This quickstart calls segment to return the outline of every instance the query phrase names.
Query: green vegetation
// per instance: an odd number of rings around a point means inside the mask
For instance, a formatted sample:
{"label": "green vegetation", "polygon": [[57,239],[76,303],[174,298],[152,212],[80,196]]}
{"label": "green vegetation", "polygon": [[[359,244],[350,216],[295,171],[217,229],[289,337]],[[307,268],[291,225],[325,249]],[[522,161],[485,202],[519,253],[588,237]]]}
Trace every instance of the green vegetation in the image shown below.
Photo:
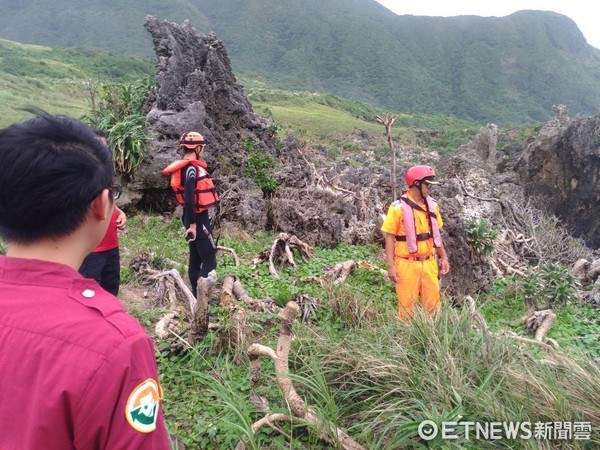
{"label": "green vegetation", "polygon": [[106,131],[110,147],[113,149],[115,167],[118,172],[131,176],[142,162],[145,145],[149,138],[143,109],[154,86],[154,82],[149,78],[132,83],[119,83],[103,84],[99,89],[99,98],[96,102],[96,93],[93,93],[92,112],[83,116],[84,121],[94,127]]}
{"label": "green vegetation", "polygon": [[268,155],[264,155],[259,149],[255,147],[255,143],[252,139],[246,138],[242,138],[243,143],[247,154],[246,168],[248,177],[254,181],[261,189],[264,195],[269,195],[275,192],[278,187],[278,183],[275,178],[274,169],[274,159]]}
{"label": "green vegetation", "polygon": [[[382,109],[367,104],[345,99],[329,94],[310,93],[303,91],[286,91],[278,89],[268,89],[261,83],[254,80],[245,80],[246,92],[255,111],[259,114],[272,119],[280,131],[285,131],[315,139],[333,146],[346,140],[350,134],[366,132],[371,135],[385,135],[385,129],[375,121],[375,116],[386,112]],[[480,128],[472,122],[440,115],[415,115],[398,113],[398,118],[393,129],[393,136],[395,141],[401,144],[426,146],[442,154],[452,152],[473,138]]]}
{"label": "green vegetation", "polygon": [[483,257],[488,255],[494,250],[494,242],[498,234],[498,230],[492,227],[491,223],[484,219],[472,219],[466,223],[465,228],[468,243],[473,253],[478,256]]}
{"label": "green vegetation", "polygon": [[[539,362],[548,356],[538,347],[524,347],[505,336],[486,342],[469,312],[446,302],[437,322],[418,316],[409,324],[396,322],[396,293],[377,269],[357,268],[345,283],[335,286],[310,281],[334,264],[350,259],[385,268],[380,247],[340,245],[332,249],[315,248],[313,259],[298,262],[298,267],[281,269],[279,279],[272,278],[266,264],[252,265],[251,260],[273,244],[273,234],[225,230],[222,245],[233,248],[243,263],[238,267],[228,254],[219,255],[218,277],[234,274],[253,298],[270,298],[280,307],[304,294],[316,300],[318,307],[305,324],[297,321],[290,356],[291,377],[296,389],[321,418],[344,429],[368,448],[446,448],[451,445],[436,438],[428,443],[418,440],[417,427],[422,420],[511,421],[599,421],[600,388],[597,382],[600,372],[590,357],[600,357],[600,317],[598,309],[580,303],[577,297],[579,287],[564,267],[553,263],[528,272],[525,277],[500,279],[491,291],[479,296],[480,309],[494,333],[507,329],[526,335],[524,324],[519,320],[526,311],[526,301],[534,300],[551,304],[558,316],[548,335],[562,344],[559,353],[579,367],[550,367]],[[255,110],[273,120],[270,131],[274,135],[287,131],[331,145],[325,150],[330,157],[361,150],[345,138],[352,133],[384,134],[384,129],[372,119],[386,110],[333,95],[307,92],[306,84],[350,94],[349,98],[372,99],[398,91],[404,96],[395,110],[435,111],[436,115],[400,113],[394,131],[395,143],[424,146],[444,154],[467,142],[479,127],[455,116],[478,116],[476,102],[485,103],[503,88],[481,90],[475,75],[460,72],[461,63],[476,66],[479,59],[465,47],[465,58],[440,71],[456,78],[459,93],[465,101],[451,110],[453,117],[439,114],[439,105],[453,105],[447,97],[451,84],[432,76],[418,64],[410,77],[403,67],[391,71],[366,60],[356,63],[335,59],[326,73],[306,69],[304,54],[282,50],[282,65],[322,77],[323,83],[305,76],[304,83],[280,73],[271,76],[282,86],[293,86],[293,91],[271,89],[255,80],[244,83]],[[283,434],[266,426],[253,436],[250,425],[261,417],[249,400],[247,343],[258,342],[274,347],[279,331],[275,314],[251,313],[246,324],[246,343],[235,345],[229,309],[213,306],[221,326],[187,353],[174,353],[167,342],[157,342],[159,370],[165,393],[164,407],[171,438],[189,448],[232,448],[243,438],[248,448],[328,448],[315,428],[302,423],[280,424]],[[9,87],[0,93],[0,121],[2,126],[20,119],[13,111],[16,106],[33,104],[51,112],[80,116],[86,113],[92,124],[108,131],[121,172],[131,173],[142,158],[143,142],[141,110],[151,84],[139,81],[151,72],[150,61],[117,57],[97,50],[61,50],[0,41],[0,82]],[[154,269],[176,268],[185,280],[188,246],[182,237],[180,220],[159,217],[130,216],[127,233],[121,237],[123,302],[152,335],[155,322],[166,312],[130,262],[143,256]],[[272,172],[273,160],[261,154],[252,141],[245,141],[248,174],[266,194],[278,188]],[[276,385],[273,363],[265,360],[258,394],[268,399],[272,412],[289,412]],[[481,220],[468,225],[469,242],[478,256],[489,254],[497,231]],[[479,442],[477,448],[538,448],[537,441]],[[524,117],[495,101],[487,107],[517,123]],[[343,78],[347,72],[381,89],[357,87]],[[416,48],[432,30],[425,27],[405,44]],[[535,100],[524,99],[532,117],[543,113]],[[317,11],[322,2],[311,1],[295,12]],[[557,448],[584,448],[585,443],[558,441]],[[323,58],[344,53],[339,46],[323,49]],[[88,100],[101,85],[97,106],[89,112]],[[227,2],[220,2],[210,13],[225,14]],[[514,131],[526,140],[531,128]],[[468,448],[471,442],[456,441],[455,448]],[[289,35],[297,40],[300,29],[289,29]],[[242,17],[249,5],[259,3],[242,1]],[[354,40],[347,40],[359,54],[361,49]],[[145,303],[141,291],[148,291],[151,298]],[[385,155],[390,150],[383,146],[375,152]],[[351,31],[359,36],[363,29],[358,25]],[[484,76],[491,68],[479,67]],[[434,50],[425,57],[436,58]],[[0,254],[6,250],[0,241]]]}
{"label": "green vegetation", "polygon": [[[0,40],[0,80],[9,88],[0,92],[0,128],[29,117],[16,109],[25,106],[37,106],[49,112],[79,117],[86,116],[89,123],[109,132],[109,139],[118,152],[116,160],[120,171],[128,174],[139,163],[145,137],[143,119],[140,115],[143,104],[152,85],[148,77],[151,72],[151,61],[112,55],[100,50],[59,49],[21,44]],[[273,120],[269,131],[274,134],[293,133],[307,139],[314,138],[332,147],[327,151],[339,154],[346,144],[348,134],[365,133],[384,137],[385,129],[374,121],[375,115],[385,113],[383,109],[332,95],[268,88],[261,80],[243,79],[247,93],[255,111]],[[475,135],[479,127],[474,123],[441,115],[416,115],[400,113],[393,132],[395,141],[400,144],[427,146],[441,153],[452,152]],[[38,69],[29,75],[16,75],[23,61],[37,61],[44,70]]]}
{"label": "green vegetation", "polygon": [[30,115],[18,109],[29,106],[35,106],[51,113],[62,114],[78,117],[84,114],[90,106],[90,93],[94,91],[99,83],[120,80],[120,82],[131,82],[149,76],[152,72],[153,63],[149,60],[133,57],[114,56],[103,50],[50,48],[50,47],[26,45],[0,39],[0,83],[3,87],[0,91],[0,128],[22,120]]}
{"label": "green vegetation", "polygon": [[508,277],[497,281],[490,291],[480,296],[481,311],[495,330],[507,329],[525,335],[525,324],[521,319],[527,311],[526,301],[535,302],[541,307],[546,306],[552,307],[558,317],[549,332],[548,336],[558,340],[562,346],[569,348],[578,348],[590,357],[600,357],[600,343],[597,338],[600,331],[600,310],[590,305],[584,304],[578,299],[577,292],[578,285],[566,268],[555,265],[550,265],[534,270],[530,270],[523,278]]}
{"label": "green vegetation", "polygon": [[368,123],[353,117],[347,112],[334,109],[315,102],[307,102],[305,103],[295,103],[280,105],[269,105],[261,108],[262,105],[256,103],[256,112],[273,117],[278,123],[289,124],[294,127],[289,130],[295,133],[304,134],[308,136],[320,137],[336,135],[346,135],[363,130],[374,133],[381,132],[381,126],[373,123]]}
{"label": "green vegetation", "polygon": [[[519,350],[516,341],[500,336],[487,343],[468,310],[445,303],[437,322],[417,315],[411,323],[396,323],[396,295],[379,270],[356,268],[344,284],[322,286],[309,279],[322,275],[325,268],[349,259],[366,261],[378,267],[384,267],[381,250],[377,245],[362,246],[340,245],[333,249],[316,248],[312,259],[297,262],[299,267],[280,270],[280,280],[271,277],[266,264],[252,265],[252,259],[271,246],[274,236],[266,233],[247,234],[238,230],[224,230],[223,245],[234,249],[242,262],[238,267],[227,252],[219,256],[218,279],[234,273],[252,298],[271,298],[282,306],[301,293],[317,300],[319,306],[307,323],[295,322],[293,331],[295,336],[289,356],[290,376],[297,391],[321,418],[345,430],[367,448],[468,448],[468,441],[449,442],[437,438],[427,443],[418,439],[418,424],[425,419],[440,425],[442,421],[528,421],[534,422],[583,421],[598,422],[600,397],[599,370],[589,357],[599,354],[600,346],[594,337],[600,330],[599,310],[580,304],[571,296],[558,305],[556,321],[549,334],[564,348],[558,351],[581,369],[553,368],[536,361],[546,358],[544,351],[533,345]],[[173,353],[168,343],[158,342],[158,360],[168,427],[173,439],[189,448],[233,448],[240,439],[246,439],[247,448],[268,449],[332,448],[319,439],[316,428],[302,423],[278,423],[284,434],[265,426],[254,436],[249,427],[264,415],[251,406],[246,347],[253,341],[275,348],[279,328],[275,314],[251,313],[246,322],[246,344],[235,345],[230,309],[212,306],[219,318],[220,330],[214,331],[187,353]],[[136,216],[129,219],[127,233],[121,239],[124,268],[140,253],[150,253],[151,266],[164,269],[175,264],[181,269],[187,258],[187,245],[181,236],[181,223],[175,219]],[[508,328],[526,335],[518,319],[525,312],[524,299],[529,294],[545,299],[564,291],[555,281],[563,275],[558,266],[537,271],[538,284],[533,288],[530,281],[511,277],[499,281],[491,292],[480,297],[481,309],[493,332]],[[254,392],[268,400],[271,413],[289,413],[276,383],[273,363],[265,360],[262,365],[262,377]],[[154,323],[167,311],[150,298],[144,308],[137,299],[122,299],[152,334]],[[477,448],[538,449],[536,440],[477,441]],[[592,441],[552,441],[555,448],[583,448]],[[123,291],[136,290],[135,271],[129,271],[132,281]],[[568,289],[571,294],[576,286],[572,281]]]}

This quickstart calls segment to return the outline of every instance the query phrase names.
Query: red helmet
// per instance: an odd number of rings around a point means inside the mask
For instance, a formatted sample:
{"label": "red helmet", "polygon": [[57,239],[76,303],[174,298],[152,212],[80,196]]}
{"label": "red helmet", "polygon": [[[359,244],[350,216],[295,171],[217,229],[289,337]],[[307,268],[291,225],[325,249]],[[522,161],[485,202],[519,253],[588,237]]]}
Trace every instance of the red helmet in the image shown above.
{"label": "red helmet", "polygon": [[206,141],[203,136],[197,132],[192,131],[183,134],[180,138],[179,148],[185,147],[189,149],[193,149],[199,145],[205,145]]}
{"label": "red helmet", "polygon": [[[419,166],[414,166],[410,168],[406,172],[406,183],[408,187],[411,187],[415,181],[420,181],[425,178],[432,177],[436,177],[434,170],[429,166],[421,165],[417,165]],[[438,184],[434,182],[430,184]],[[429,183],[434,180],[428,181]]]}

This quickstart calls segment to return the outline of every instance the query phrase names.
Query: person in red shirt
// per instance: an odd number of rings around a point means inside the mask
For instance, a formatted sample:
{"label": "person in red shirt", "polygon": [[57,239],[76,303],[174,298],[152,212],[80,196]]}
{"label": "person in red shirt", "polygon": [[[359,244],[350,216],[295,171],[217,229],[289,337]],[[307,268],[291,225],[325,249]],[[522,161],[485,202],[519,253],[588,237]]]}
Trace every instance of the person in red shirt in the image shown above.
{"label": "person in red shirt", "polygon": [[[115,204],[107,231],[103,239],[93,251],[84,260],[79,271],[85,278],[92,278],[104,289],[117,297],[120,284],[120,254],[119,247],[118,230],[124,231],[127,220],[126,214]],[[93,129],[97,139],[105,145],[108,146],[106,135],[102,130],[97,129]],[[121,192],[113,192],[115,200]]]}
{"label": "person in red shirt", "polygon": [[113,209],[113,169],[111,152],[96,139],[92,130],[80,121],[63,116],[52,116],[40,112],[37,118],[0,130],[0,236],[7,244],[6,256],[0,257],[0,450],[57,450],[170,449],[161,405],[162,391],[159,384],[153,343],[139,323],[124,310],[119,300],[99,287],[93,280],[83,278],[77,271],[83,260],[97,245],[105,234]]}

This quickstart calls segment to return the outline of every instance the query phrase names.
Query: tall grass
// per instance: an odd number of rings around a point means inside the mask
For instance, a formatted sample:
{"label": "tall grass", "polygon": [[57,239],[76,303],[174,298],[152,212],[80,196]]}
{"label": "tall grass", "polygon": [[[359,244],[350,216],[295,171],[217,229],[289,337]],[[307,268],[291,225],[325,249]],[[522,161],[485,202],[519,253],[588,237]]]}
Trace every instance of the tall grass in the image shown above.
{"label": "tall grass", "polygon": [[[444,421],[503,422],[589,422],[596,425],[600,422],[600,370],[589,358],[569,352],[575,368],[565,366],[549,367],[538,361],[545,357],[535,348],[521,348],[508,338],[494,338],[485,353],[483,337],[475,328],[469,312],[444,306],[437,321],[417,313],[411,323],[378,322],[375,332],[372,328],[358,328],[338,342],[313,342],[323,347],[312,352],[323,354],[321,366],[326,377],[337,392],[336,399],[350,426],[371,448],[392,449],[421,443],[417,433],[417,424],[426,419],[439,424]],[[496,447],[525,448],[539,448],[535,440],[484,442],[474,448]],[[449,441],[433,440],[428,443],[429,447],[447,448]],[[573,442],[552,442],[558,448],[572,448]],[[459,440],[456,445],[466,445]]]}

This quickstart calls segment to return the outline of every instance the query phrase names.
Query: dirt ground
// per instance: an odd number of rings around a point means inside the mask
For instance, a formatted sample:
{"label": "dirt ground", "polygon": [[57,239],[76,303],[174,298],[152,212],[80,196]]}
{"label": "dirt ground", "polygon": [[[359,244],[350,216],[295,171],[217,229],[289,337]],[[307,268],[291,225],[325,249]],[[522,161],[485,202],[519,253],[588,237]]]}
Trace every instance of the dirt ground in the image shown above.
{"label": "dirt ground", "polygon": [[148,310],[155,306],[153,304],[154,300],[151,286],[142,286],[131,284],[122,284],[119,289],[119,293],[118,297],[121,301],[126,310]]}

